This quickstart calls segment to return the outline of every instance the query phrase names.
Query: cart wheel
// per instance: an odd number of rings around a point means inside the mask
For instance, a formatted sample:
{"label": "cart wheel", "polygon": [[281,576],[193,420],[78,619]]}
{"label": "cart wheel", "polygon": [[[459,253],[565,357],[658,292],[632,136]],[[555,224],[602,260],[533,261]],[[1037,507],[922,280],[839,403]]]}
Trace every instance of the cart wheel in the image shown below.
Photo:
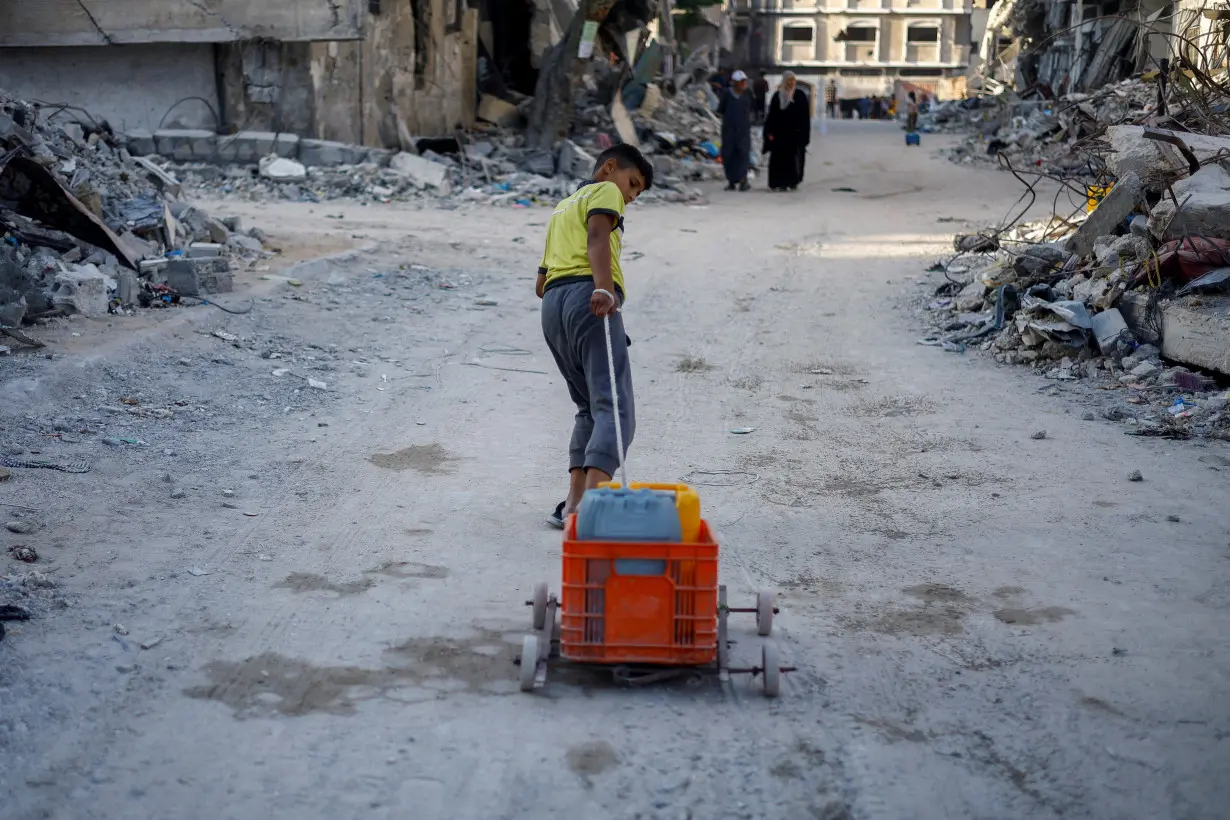
{"label": "cart wheel", "polygon": [[523,639],[520,668],[520,691],[525,692],[533,692],[539,655],[537,635],[526,635]]}
{"label": "cart wheel", "polygon": [[781,677],[779,652],[775,645],[766,643],[762,646],[763,690],[765,697],[774,698],[779,696]]}
{"label": "cart wheel", "polygon": [[547,582],[540,582],[534,585],[533,602],[533,619],[532,621],[533,629],[540,630],[544,628],[546,620],[546,615],[548,600],[548,586]]}
{"label": "cart wheel", "polygon": [[762,588],[757,595],[757,611],[756,615],[757,631],[760,636],[767,636],[771,634],[774,616],[775,596],[773,592]]}

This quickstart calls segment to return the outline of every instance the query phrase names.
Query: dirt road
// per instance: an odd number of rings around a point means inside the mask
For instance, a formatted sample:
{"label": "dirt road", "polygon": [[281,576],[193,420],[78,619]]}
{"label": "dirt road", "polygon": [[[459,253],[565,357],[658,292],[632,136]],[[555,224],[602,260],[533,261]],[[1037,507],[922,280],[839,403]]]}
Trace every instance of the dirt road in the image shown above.
{"label": "dirt road", "polygon": [[[33,534],[0,533],[0,546],[35,545],[53,587],[30,592],[39,617],[11,627],[0,649],[0,750],[6,818],[594,818],[1220,818],[1230,803],[1230,511],[1230,448],[1134,439],[1109,422],[1082,421],[1082,394],[1044,396],[1029,372],[916,345],[909,309],[929,258],[950,240],[950,219],[993,221],[1019,193],[1007,177],[956,167],[904,146],[892,126],[842,124],[812,148],[806,187],[796,195],[714,193],[710,207],[630,209],[625,254],[639,421],[630,469],[636,478],[692,481],[723,544],[722,577],[740,602],[764,586],[781,591],[775,641],[798,670],[773,702],[748,683],[618,690],[601,677],[559,677],[534,697],[516,692],[514,659],[530,616],[522,604],[536,580],[558,581],[558,535],[541,523],[562,492],[571,408],[541,339],[532,285],[546,210],[429,211],[350,205],[210,205],[264,227],[300,258],[357,248],[336,260],[294,269],[299,285],[247,276],[254,309],[242,316],[201,309],[63,326],[50,334],[53,357],[0,359],[0,437],[8,451],[89,461],[85,475],[22,469],[0,487],[0,501],[36,508],[0,512],[38,525]],[[736,660],[759,657],[752,623],[734,623]]]}

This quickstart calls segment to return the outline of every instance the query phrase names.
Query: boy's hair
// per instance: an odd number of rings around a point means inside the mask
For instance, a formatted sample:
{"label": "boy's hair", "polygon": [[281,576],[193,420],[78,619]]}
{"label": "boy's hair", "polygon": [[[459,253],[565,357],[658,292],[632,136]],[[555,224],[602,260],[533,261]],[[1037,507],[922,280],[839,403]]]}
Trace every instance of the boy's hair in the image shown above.
{"label": "boy's hair", "polygon": [[914,91],[911,91],[907,93],[910,100],[916,100],[916,95]]}
{"label": "boy's hair", "polygon": [[594,168],[594,175],[608,160],[615,159],[617,167],[628,169],[634,167],[643,175],[645,182],[644,190],[649,190],[653,185],[654,170],[652,165],[635,146],[625,143],[621,143],[606,149],[600,153],[596,160]]}

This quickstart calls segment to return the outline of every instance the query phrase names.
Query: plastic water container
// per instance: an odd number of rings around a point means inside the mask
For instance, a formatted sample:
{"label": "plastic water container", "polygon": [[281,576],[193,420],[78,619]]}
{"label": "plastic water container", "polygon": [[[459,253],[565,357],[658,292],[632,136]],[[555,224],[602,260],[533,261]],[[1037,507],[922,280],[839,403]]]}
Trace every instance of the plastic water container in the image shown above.
{"label": "plastic water container", "polygon": [[586,492],[582,499],[577,516],[577,539],[584,541],[687,543],[695,541],[699,530],[699,497],[685,485],[649,485],[633,484],[630,490],[616,485],[603,487]]}

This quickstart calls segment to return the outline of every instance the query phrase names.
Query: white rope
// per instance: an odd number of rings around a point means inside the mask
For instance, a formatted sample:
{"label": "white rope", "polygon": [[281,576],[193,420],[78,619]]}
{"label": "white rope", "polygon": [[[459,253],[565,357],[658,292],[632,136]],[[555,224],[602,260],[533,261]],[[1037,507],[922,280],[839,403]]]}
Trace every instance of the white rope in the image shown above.
{"label": "white rope", "polygon": [[[617,445],[618,468],[621,484],[624,489],[630,489],[630,485],[627,480],[618,391],[614,363],[609,313],[603,316],[605,338],[608,369],[610,378]],[[596,288],[596,292],[601,293],[610,298],[613,304],[618,305],[616,298],[608,290]]]}

